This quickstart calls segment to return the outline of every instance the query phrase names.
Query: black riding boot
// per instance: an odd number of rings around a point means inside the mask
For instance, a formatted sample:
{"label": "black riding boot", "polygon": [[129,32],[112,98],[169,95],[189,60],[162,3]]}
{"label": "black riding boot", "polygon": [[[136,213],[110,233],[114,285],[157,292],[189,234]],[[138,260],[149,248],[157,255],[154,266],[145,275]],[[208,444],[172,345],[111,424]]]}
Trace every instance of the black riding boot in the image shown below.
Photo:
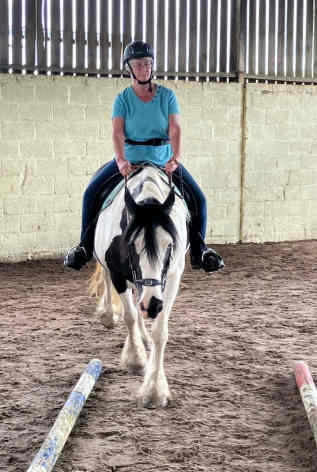
{"label": "black riding boot", "polygon": [[204,241],[202,237],[199,232],[195,231],[194,227],[190,227],[189,231],[190,253],[191,266],[194,270],[198,269],[202,269],[208,273],[219,270],[224,266],[224,262],[221,256],[217,252],[206,246]]}
{"label": "black riding boot", "polygon": [[64,266],[75,269],[75,270],[79,270],[88,262],[90,258],[88,256],[86,249],[82,246],[78,245],[78,246],[71,248],[66,255],[64,261]]}
{"label": "black riding boot", "polygon": [[77,246],[70,249],[65,257],[64,262],[64,266],[75,269],[76,270],[80,270],[86,263],[90,261],[93,256],[94,240],[95,224],[91,224],[86,232],[85,239]]}

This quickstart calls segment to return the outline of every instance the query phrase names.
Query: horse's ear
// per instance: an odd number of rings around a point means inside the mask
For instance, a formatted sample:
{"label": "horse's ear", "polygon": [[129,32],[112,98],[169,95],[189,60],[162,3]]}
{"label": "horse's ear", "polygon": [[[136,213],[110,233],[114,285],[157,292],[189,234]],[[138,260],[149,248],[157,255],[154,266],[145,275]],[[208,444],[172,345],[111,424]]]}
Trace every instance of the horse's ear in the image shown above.
{"label": "horse's ear", "polygon": [[170,212],[173,205],[174,205],[175,199],[175,193],[174,188],[171,188],[171,189],[165,201],[162,205],[165,212],[166,211],[168,213]]}
{"label": "horse's ear", "polygon": [[129,212],[133,215],[135,215],[137,210],[137,205],[132,196],[130,192],[126,186],[125,188],[125,202]]}

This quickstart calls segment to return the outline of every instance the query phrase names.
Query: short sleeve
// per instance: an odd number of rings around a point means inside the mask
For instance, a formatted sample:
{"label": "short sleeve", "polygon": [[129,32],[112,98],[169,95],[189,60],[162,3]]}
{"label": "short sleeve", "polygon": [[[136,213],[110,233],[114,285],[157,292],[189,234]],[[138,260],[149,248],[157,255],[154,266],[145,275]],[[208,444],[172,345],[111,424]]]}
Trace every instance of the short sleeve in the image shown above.
{"label": "short sleeve", "polygon": [[170,89],[168,104],[168,114],[170,115],[175,114],[179,114],[180,112],[178,102],[175,93],[171,90]]}
{"label": "short sleeve", "polygon": [[113,119],[117,117],[126,118],[126,107],[123,99],[121,94],[118,94],[116,98],[113,105],[112,118]]}

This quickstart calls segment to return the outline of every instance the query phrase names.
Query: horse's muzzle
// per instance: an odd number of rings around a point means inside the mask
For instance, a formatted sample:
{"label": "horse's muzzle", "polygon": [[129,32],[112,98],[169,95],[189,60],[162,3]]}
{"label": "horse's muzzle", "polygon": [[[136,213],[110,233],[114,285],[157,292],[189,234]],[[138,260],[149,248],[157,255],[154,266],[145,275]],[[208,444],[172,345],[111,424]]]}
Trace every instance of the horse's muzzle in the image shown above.
{"label": "horse's muzzle", "polygon": [[143,313],[147,314],[148,318],[155,319],[160,312],[161,312],[163,308],[163,301],[154,296],[152,296],[150,300],[150,302],[147,308],[145,306],[143,302],[141,302],[140,307]]}

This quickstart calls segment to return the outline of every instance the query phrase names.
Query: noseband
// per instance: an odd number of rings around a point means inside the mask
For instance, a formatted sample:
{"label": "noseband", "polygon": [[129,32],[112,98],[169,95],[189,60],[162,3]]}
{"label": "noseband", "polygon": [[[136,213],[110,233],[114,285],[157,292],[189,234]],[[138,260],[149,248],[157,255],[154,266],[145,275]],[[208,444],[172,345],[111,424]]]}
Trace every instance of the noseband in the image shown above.
{"label": "noseband", "polygon": [[169,243],[167,250],[164,260],[163,270],[162,271],[161,280],[149,278],[138,279],[136,272],[133,266],[131,249],[131,245],[129,243],[128,248],[129,263],[132,274],[133,282],[138,291],[140,298],[142,287],[146,286],[150,287],[157,286],[162,286],[162,291],[163,293],[165,288],[166,282],[167,274],[170,264],[173,249],[173,245]]}

